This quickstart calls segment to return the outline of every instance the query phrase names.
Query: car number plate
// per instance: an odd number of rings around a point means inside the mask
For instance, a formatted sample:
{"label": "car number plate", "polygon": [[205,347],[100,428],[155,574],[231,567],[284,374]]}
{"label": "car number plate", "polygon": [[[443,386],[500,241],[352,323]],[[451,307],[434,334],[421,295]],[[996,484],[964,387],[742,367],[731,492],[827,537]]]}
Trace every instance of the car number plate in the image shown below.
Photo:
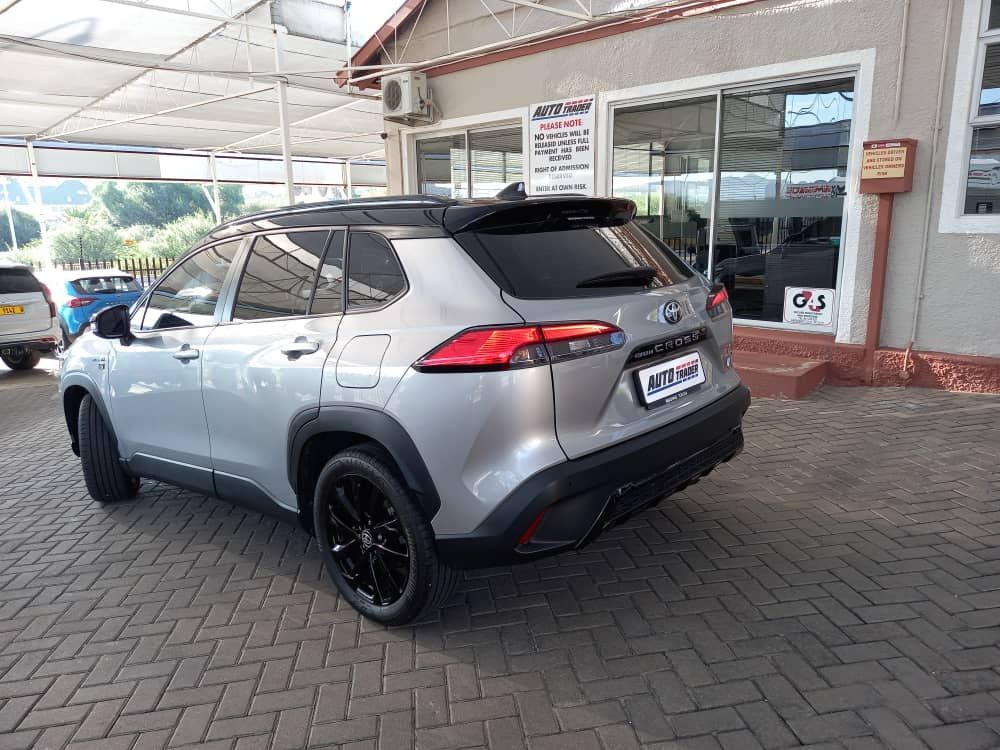
{"label": "car number plate", "polygon": [[24,307],[20,305],[0,305],[0,315],[9,315],[24,314]]}
{"label": "car number plate", "polygon": [[637,376],[637,384],[642,402],[648,406],[698,385],[704,383],[706,379],[699,354],[695,351],[684,355],[638,371]]}

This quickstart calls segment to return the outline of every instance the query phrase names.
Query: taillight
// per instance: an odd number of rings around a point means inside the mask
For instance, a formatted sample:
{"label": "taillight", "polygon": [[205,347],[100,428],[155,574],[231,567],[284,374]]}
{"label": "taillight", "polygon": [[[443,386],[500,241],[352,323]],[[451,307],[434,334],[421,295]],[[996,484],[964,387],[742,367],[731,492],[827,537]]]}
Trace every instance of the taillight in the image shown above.
{"label": "taillight", "polygon": [[96,301],[96,298],[86,297],[70,297],[66,305],[71,308],[81,308],[89,305]]}
{"label": "taillight", "polygon": [[49,310],[50,319],[56,317],[56,311],[50,290],[46,284],[42,283],[41,285],[44,298],[48,306]]}
{"label": "taillight", "polygon": [[533,366],[618,348],[625,343],[625,334],[615,326],[600,322],[575,322],[571,323],[550,323],[525,326],[478,328],[461,332],[414,363],[414,368],[420,371],[478,371],[501,370]]}
{"label": "taillight", "polygon": [[711,318],[715,318],[727,313],[729,309],[728,302],[728,293],[724,284],[714,284],[710,290],[706,302],[706,310]]}

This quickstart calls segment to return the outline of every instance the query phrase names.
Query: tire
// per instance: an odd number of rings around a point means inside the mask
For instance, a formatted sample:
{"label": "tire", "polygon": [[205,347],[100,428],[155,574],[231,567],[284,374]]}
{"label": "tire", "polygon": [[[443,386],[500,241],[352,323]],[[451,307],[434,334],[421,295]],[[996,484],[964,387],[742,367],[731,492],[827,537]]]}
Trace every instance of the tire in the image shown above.
{"label": "tire", "polygon": [[88,492],[95,501],[103,503],[119,502],[134,497],[139,490],[139,480],[127,474],[121,464],[115,436],[105,421],[91,395],[85,395],[81,402],[78,417],[78,439],[82,469]]}
{"label": "tire", "polygon": [[12,370],[30,370],[37,366],[41,358],[41,353],[33,350],[22,349],[19,355],[12,356],[6,355],[0,357],[6,366]]}
{"label": "tire", "polygon": [[61,329],[62,339],[61,346],[64,351],[68,349],[75,339],[75,338],[69,331],[65,323],[61,323],[60,327]]}
{"label": "tire", "polygon": [[[443,605],[453,592],[460,575],[440,561],[437,555],[432,530],[420,507],[381,451],[375,445],[344,450],[329,460],[318,477],[313,506],[314,529],[321,557],[339,592],[365,617],[386,625],[403,625]],[[405,583],[400,577],[405,568]]]}

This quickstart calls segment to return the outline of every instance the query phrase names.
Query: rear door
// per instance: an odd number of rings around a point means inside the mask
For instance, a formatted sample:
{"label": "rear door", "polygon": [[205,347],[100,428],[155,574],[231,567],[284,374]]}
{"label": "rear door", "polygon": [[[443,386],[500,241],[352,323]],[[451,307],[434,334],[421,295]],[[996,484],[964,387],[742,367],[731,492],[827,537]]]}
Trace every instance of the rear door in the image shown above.
{"label": "rear door", "polygon": [[49,307],[42,290],[41,285],[28,268],[0,266],[0,337],[12,337],[43,331],[49,328],[51,320]]}
{"label": "rear door", "polygon": [[551,349],[557,436],[568,457],[575,458],[659,427],[697,410],[736,386],[738,379],[719,349],[731,345],[731,316],[725,303],[707,314],[708,284],[658,241],[635,225],[601,208],[619,201],[577,201],[560,210],[555,203],[543,212],[513,209],[474,231],[458,234],[457,239],[501,285],[505,301],[529,323],[598,321],[613,324],[625,332],[625,344],[618,349],[585,356],[582,351]]}

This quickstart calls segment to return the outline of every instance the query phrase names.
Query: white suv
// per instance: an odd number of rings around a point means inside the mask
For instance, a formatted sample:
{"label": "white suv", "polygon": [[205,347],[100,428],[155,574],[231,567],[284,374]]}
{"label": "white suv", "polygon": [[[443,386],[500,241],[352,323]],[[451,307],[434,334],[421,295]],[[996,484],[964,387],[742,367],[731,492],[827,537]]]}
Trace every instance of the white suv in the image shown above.
{"label": "white suv", "polygon": [[27,266],[0,259],[0,358],[7,367],[16,370],[25,370],[36,367],[42,354],[56,350],[61,334],[54,304],[47,288],[39,282]]}

